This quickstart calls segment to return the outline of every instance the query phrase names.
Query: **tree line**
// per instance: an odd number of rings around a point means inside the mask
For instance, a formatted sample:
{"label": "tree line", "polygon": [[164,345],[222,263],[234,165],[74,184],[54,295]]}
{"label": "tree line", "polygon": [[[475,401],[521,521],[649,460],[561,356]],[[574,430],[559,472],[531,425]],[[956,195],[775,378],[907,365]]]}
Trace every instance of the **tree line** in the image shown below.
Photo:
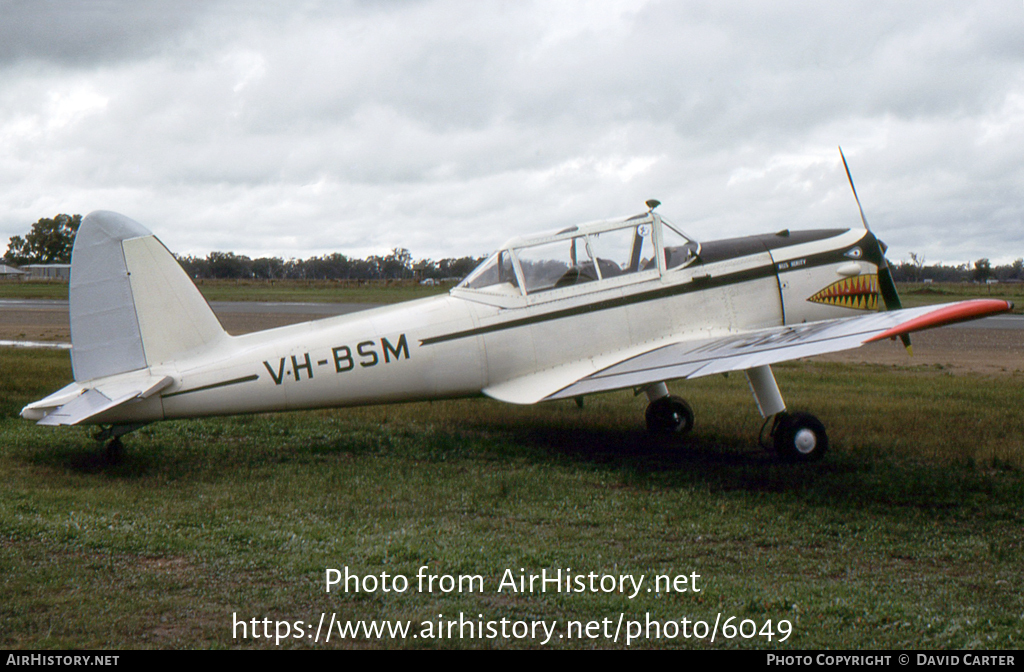
{"label": "tree line", "polygon": [[[265,279],[339,280],[462,279],[482,261],[484,257],[468,257],[414,260],[407,248],[394,248],[389,255],[372,255],[364,259],[353,258],[337,253],[301,259],[285,259],[281,257],[260,257],[255,259],[230,252],[211,251],[206,257],[174,256],[191,277],[198,279]],[[82,219],[81,215],[58,214],[54,218],[40,218],[25,236],[12,236],[3,258],[4,262],[15,266],[31,264],[69,264],[74,240]]]}
{"label": "tree line", "polygon": [[284,259],[280,257],[261,257],[254,259],[229,252],[211,252],[205,258],[193,256],[175,257],[191,277],[198,279],[256,279],[269,280],[290,279],[313,280],[375,280],[426,279],[443,280],[462,279],[484,259],[475,257],[446,258],[436,261],[428,259],[415,261],[407,248],[394,248],[389,255],[374,255],[361,259],[335,253],[303,259]]}
{"label": "tree line", "polygon": [[[394,248],[388,255],[375,255],[362,259],[335,253],[303,259],[285,259],[281,257],[260,257],[255,259],[230,252],[211,252],[205,257],[175,255],[177,260],[191,277],[198,279],[265,279],[339,280],[462,279],[485,258],[468,257],[414,260],[407,248]],[[82,215],[57,214],[54,218],[40,218],[25,236],[11,236],[3,261],[11,265],[69,263],[75,236],[82,220]],[[920,282],[926,280],[950,282],[1024,281],[1024,258],[1018,258],[1010,264],[995,266],[986,257],[971,264],[950,265],[938,264],[926,265],[924,256],[911,251],[909,259],[891,265],[894,279],[899,282]]]}
{"label": "tree line", "polygon": [[911,251],[910,259],[894,264],[890,263],[894,280],[898,282],[921,282],[928,280],[935,282],[986,282],[990,281],[1007,282],[1024,282],[1024,258],[1018,258],[1009,264],[993,266],[988,258],[982,258],[970,264],[949,265],[939,264],[926,265],[924,256]]}

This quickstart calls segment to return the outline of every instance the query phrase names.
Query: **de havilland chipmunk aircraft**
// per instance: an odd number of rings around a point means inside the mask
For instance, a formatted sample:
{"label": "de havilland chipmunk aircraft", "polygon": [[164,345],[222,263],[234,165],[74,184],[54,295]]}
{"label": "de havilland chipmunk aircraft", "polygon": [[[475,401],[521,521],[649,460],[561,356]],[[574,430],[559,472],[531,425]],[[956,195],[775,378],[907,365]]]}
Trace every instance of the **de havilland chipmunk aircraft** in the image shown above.
{"label": "de havilland chipmunk aircraft", "polygon": [[773,363],[857,347],[868,342],[900,337],[909,348],[909,332],[1009,311],[1013,304],[999,300],[976,300],[903,310],[880,241],[865,227],[789,231],[707,242],[696,241],[655,211],[658,201],[648,201],[645,213],[510,240],[446,295],[237,336],[228,336],[194,284],[162,243],[139,223],[113,212],[93,212],[82,221],[73,249],[70,294],[73,383],[22,410],[22,416],[44,425],[99,425],[110,454],[119,454],[121,435],[157,420],[452,398],[482,395],[513,404],[531,404],[626,388],[647,394],[647,429],[656,434],[683,434],[693,427],[694,413],[685,401],[668,393],[666,381],[743,370],[764,421],[774,418],[771,445],[780,456],[799,461],[819,459],[829,446],[825,428],[812,414],[788,411],[770,367]]}

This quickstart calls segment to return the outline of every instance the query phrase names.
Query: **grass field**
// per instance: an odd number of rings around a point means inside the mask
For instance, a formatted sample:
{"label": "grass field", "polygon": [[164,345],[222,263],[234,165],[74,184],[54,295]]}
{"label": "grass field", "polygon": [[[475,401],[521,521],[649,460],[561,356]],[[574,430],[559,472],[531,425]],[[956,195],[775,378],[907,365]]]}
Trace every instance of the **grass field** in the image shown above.
{"label": "grass field", "polygon": [[1024,310],[1024,283],[1012,283],[990,285],[971,283],[900,283],[898,288],[902,302],[905,307],[911,307],[978,298],[1004,299],[1014,302],[1014,313],[1021,314]]}
{"label": "grass field", "polygon": [[[790,405],[815,411],[829,427],[833,448],[822,462],[811,465],[780,464],[755,445],[759,421],[743,376],[717,377],[674,386],[698,412],[695,433],[681,445],[652,443],[642,431],[643,402],[624,392],[591,397],[581,410],[571,402],[514,408],[484,399],[154,424],[126,437],[127,455],[118,466],[102,462],[86,428],[40,428],[16,417],[21,406],[61,386],[70,376],[66,353],[0,350],[0,647],[63,648],[136,647],[275,647],[274,640],[232,638],[232,618],[315,623],[323,611],[343,619],[407,619],[416,623],[454,619],[558,622],[549,647],[624,647],[622,639],[566,637],[568,621],[661,620],[748,623],[773,634],[728,639],[640,638],[633,647],[732,648],[1020,648],[1024,639],[1024,471],[1024,381],[1021,376],[954,376],[941,369],[795,363],[776,368]],[[699,574],[700,592],[531,594],[496,590],[504,571],[521,569],[640,576]],[[541,640],[508,638],[333,639],[328,645],[288,636],[280,647],[539,647]],[[346,567],[361,575],[400,574],[414,579],[406,593],[324,591],[325,569]],[[422,565],[435,575],[484,576],[482,593],[418,592],[414,577]],[[788,623],[793,634],[778,642]]]}
{"label": "grass field", "polygon": [[[445,293],[453,285],[422,286],[413,281],[312,281],[290,280],[273,281],[245,280],[200,280],[195,282],[207,301],[253,301],[363,303],[395,303]],[[0,298],[51,299],[66,300],[68,295],[68,284],[55,282],[27,282],[0,282]]]}

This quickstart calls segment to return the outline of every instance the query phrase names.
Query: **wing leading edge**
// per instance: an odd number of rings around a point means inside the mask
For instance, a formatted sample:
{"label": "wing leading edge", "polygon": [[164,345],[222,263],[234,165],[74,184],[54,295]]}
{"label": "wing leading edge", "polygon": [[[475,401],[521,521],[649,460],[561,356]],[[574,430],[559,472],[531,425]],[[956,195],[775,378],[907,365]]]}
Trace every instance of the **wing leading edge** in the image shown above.
{"label": "wing leading edge", "polygon": [[498,400],[521,404],[565,398],[683,378],[693,378],[731,371],[742,370],[815,355],[857,348],[866,343],[931,328],[962,322],[1009,311],[1013,306],[1012,302],[986,299],[876,313],[861,316],[727,334],[718,337],[664,341],[653,345],[642,352],[624,352],[616,359],[605,356],[601,361],[591,360],[576,362],[490,386],[483,393]]}

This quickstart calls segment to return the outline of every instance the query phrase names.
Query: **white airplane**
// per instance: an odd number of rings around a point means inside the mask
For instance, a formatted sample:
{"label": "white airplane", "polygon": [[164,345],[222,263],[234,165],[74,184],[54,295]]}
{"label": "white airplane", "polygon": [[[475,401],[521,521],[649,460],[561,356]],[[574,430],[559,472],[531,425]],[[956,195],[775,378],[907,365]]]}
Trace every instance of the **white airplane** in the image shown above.
{"label": "white airplane", "polygon": [[977,300],[902,310],[881,244],[867,228],[790,231],[700,243],[655,212],[658,202],[649,200],[647,213],[568,227],[559,231],[510,240],[446,295],[237,336],[227,334],[193,283],[161,242],[139,223],[113,212],[93,212],[82,221],[73,250],[70,295],[73,383],[23,409],[21,415],[42,425],[100,425],[111,457],[121,454],[120,436],[157,420],[479,396],[517,404],[572,398],[628,387],[647,394],[647,429],[656,434],[681,435],[691,430],[695,416],[686,401],[669,394],[665,381],[743,370],[765,423],[772,418],[773,447],[780,456],[802,462],[820,458],[829,446],[824,425],[811,414],[787,411],[770,366],[778,362],[857,347],[868,342],[901,336],[909,349],[909,332],[1009,311],[1013,304],[1000,300]]}

